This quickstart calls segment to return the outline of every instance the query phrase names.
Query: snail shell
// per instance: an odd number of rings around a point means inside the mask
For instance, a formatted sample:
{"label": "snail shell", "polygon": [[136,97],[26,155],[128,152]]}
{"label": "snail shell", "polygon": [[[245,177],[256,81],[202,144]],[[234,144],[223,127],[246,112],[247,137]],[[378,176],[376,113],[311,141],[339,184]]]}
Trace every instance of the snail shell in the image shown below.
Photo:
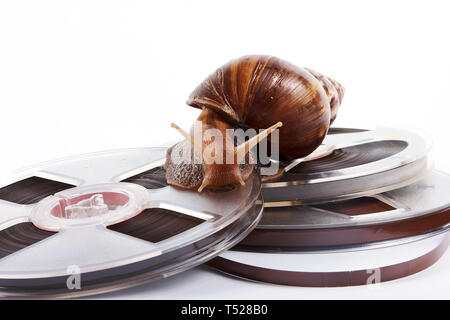
{"label": "snail shell", "polygon": [[259,55],[251,55],[242,57],[231,61],[218,69],[204,80],[193,92],[186,103],[193,107],[215,111],[228,121],[244,127],[251,127],[255,129],[262,129],[267,128],[275,122],[280,121],[284,124],[279,135],[279,146],[280,156],[287,159],[300,158],[309,154],[319,146],[325,137],[331,121],[335,118],[344,93],[343,87],[335,81],[328,78],[314,71],[298,67],[290,63],[275,57]]}
{"label": "snail shell", "polygon": [[309,72],[319,81],[327,94],[330,105],[331,116],[330,117],[330,125],[334,121],[337,115],[339,107],[343,98],[345,91],[344,87],[336,81],[332,79],[327,77],[316,71],[309,68],[304,68]]}

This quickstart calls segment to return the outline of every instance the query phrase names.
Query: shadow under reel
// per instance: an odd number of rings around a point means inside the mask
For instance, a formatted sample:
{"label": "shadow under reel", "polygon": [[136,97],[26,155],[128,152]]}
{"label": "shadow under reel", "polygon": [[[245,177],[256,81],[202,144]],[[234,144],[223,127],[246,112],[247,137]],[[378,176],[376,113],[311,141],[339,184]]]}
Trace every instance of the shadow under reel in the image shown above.
{"label": "shadow under reel", "polygon": [[0,294],[6,297],[65,297],[89,295],[126,288],[181,272],[205,262],[217,269],[242,278],[280,284],[308,286],[344,286],[391,280],[423,270],[437,260],[447,249],[450,205],[445,191],[450,187],[450,178],[444,173],[430,170],[429,140],[414,132],[384,127],[367,128],[331,128],[322,146],[306,158],[282,164],[282,174],[271,180],[253,173],[244,186],[233,187],[219,191],[206,190],[201,193],[178,189],[167,185],[163,166],[167,148],[146,148],[119,150],[83,155],[44,163],[21,172],[3,181],[0,187]]}

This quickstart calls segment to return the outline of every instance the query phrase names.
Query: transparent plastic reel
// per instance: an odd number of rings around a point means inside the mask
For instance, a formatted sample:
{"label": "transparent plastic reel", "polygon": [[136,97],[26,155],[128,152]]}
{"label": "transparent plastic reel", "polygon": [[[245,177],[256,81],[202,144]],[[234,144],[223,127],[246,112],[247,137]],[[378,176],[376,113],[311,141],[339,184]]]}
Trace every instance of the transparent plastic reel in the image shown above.
{"label": "transparent plastic reel", "polygon": [[450,202],[448,194],[450,187],[450,175],[434,170],[421,180],[405,187],[374,195],[323,204],[302,205],[289,207],[280,207],[266,208],[258,225],[238,246],[243,250],[256,251],[305,251],[328,250],[345,247],[360,248],[370,247],[372,243],[429,233],[439,229],[448,229],[450,225]]}
{"label": "transparent plastic reel", "polygon": [[[25,170],[4,181],[0,188],[31,177],[39,177],[76,186],[49,196],[36,203],[27,205],[1,200],[0,231],[24,222],[31,222],[40,229],[55,232],[55,234],[0,259],[0,294],[7,296],[78,296],[119,289],[180,272],[204,262],[239,241],[257,224],[263,207],[256,204],[260,194],[260,178],[254,173],[244,186],[221,192],[199,192],[177,189],[170,186],[154,189],[147,189],[139,185],[122,181],[134,175],[162,165],[165,158],[166,148],[143,148],[103,152],[72,157],[44,163]],[[151,208],[160,208],[170,210],[200,220],[199,225],[154,244],[107,228],[134,217]],[[69,288],[67,281],[75,273],[80,276],[80,288]]]}
{"label": "transparent plastic reel", "polygon": [[355,247],[342,250],[326,250],[311,252],[282,253],[278,252],[266,253],[229,250],[208,263],[212,267],[231,275],[255,281],[294,286],[313,287],[338,287],[364,285],[376,285],[382,282],[390,281],[409,276],[419,272],[433,265],[447,250],[449,243],[449,233],[444,230],[437,230],[427,234],[374,244],[372,247],[363,249]]}
{"label": "transparent plastic reel", "polygon": [[[431,171],[425,178],[408,186],[363,198],[333,202],[327,204],[266,208],[258,226],[238,245],[208,263],[212,267],[224,272],[238,277],[256,281],[295,286],[320,287],[334,287],[364,285],[372,285],[405,277],[419,272],[433,265],[446,251],[450,242],[450,202],[448,194],[450,187],[450,176],[443,172]],[[359,200],[369,198],[384,204],[377,208],[390,207],[389,209],[366,212],[368,202]],[[354,206],[351,211],[341,210],[350,204]]]}
{"label": "transparent plastic reel", "polygon": [[[281,177],[263,183],[262,193],[265,200],[265,207],[276,207],[329,202],[375,194],[399,188],[420,180],[431,169],[432,164],[427,155],[431,147],[431,141],[426,135],[414,131],[381,126],[361,127],[331,127],[321,147],[309,156],[303,159],[298,159],[284,164],[284,173]],[[333,151],[341,152],[346,150],[353,150],[351,155],[341,154],[342,158],[336,157],[336,166],[333,168],[333,161],[329,161],[328,166],[304,172],[300,169],[306,166],[329,159],[333,159]],[[393,149],[392,153],[381,157],[377,154],[388,148]],[[343,165],[338,167],[337,163],[343,160]]]}

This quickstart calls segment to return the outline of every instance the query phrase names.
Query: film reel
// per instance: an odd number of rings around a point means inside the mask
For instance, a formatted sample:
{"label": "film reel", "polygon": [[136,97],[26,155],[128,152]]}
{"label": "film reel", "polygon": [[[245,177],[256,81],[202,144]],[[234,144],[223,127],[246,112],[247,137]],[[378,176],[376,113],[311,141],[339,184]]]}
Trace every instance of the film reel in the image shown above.
{"label": "film reel", "polygon": [[323,204],[288,207],[265,208],[262,219],[255,229],[238,245],[242,249],[246,247],[252,251],[266,251],[291,248],[295,250],[313,250],[323,248],[346,246],[360,246],[367,243],[417,235],[423,233],[427,233],[440,228],[447,228],[450,222],[450,203],[447,195],[447,191],[450,185],[450,175],[437,171],[432,171],[423,179],[411,185],[402,188],[371,196]]}
{"label": "film reel", "polygon": [[431,143],[427,137],[412,131],[379,126],[368,128],[331,128],[321,147],[305,159],[299,159],[286,163],[279,163],[283,170],[283,174],[275,179],[264,180],[262,192],[266,207],[287,206],[302,204],[321,203],[376,194],[405,186],[421,179],[429,171],[431,164],[427,156]]}
{"label": "film reel", "polygon": [[[2,212],[0,219],[1,258],[0,263],[0,294],[4,296],[35,296],[39,297],[58,296],[79,296],[120,289],[174,274],[202,263],[241,240],[256,225],[263,207],[256,204],[260,194],[260,179],[255,173],[245,187],[216,192],[199,193],[179,190],[165,185],[159,168],[165,159],[166,148],[142,148],[90,154],[45,163],[24,171],[3,182],[0,192],[0,208]],[[67,279],[74,280],[79,275],[80,287],[75,282],[71,287]]]}
{"label": "film reel", "polygon": [[[253,280],[284,284],[314,286],[341,286],[367,283],[369,271],[381,272],[375,282],[390,280],[420,271],[432,264],[444,253],[448,245],[449,204],[445,196],[450,180],[447,175],[434,171],[421,180],[429,170],[430,164],[427,154],[430,144],[428,139],[414,132],[384,127],[368,128],[333,128],[320,148],[306,158],[283,164],[283,174],[270,181],[264,181],[262,192],[267,200],[262,218],[261,182],[257,174],[253,174],[244,187],[201,193],[177,189],[167,185],[163,168],[166,148],[148,148],[121,150],[78,156],[44,163],[16,174],[0,183],[0,296],[55,297],[80,296],[116,290],[174,274],[206,262],[222,271]],[[68,283],[79,275],[81,287]],[[402,257],[391,260],[382,257]],[[224,252],[238,243],[233,250]]]}
{"label": "film reel", "polygon": [[240,244],[208,264],[219,270],[236,276],[253,280],[279,284],[320,287],[362,285],[392,280],[410,275],[429,267],[443,255],[449,245],[450,207],[447,192],[450,185],[450,176],[438,171],[432,171],[424,179],[411,185],[374,196],[307,206],[272,208],[266,208],[259,224]]}
{"label": "film reel", "polygon": [[373,247],[369,250],[348,249],[344,250],[333,250],[316,252],[286,253],[268,253],[248,252],[229,250],[218,257],[208,262],[210,266],[218,270],[234,276],[254,281],[294,286],[317,287],[339,287],[372,284],[389,281],[405,277],[421,271],[433,265],[445,252],[449,244],[449,237],[448,232],[440,231],[405,239],[395,242],[390,241]]}

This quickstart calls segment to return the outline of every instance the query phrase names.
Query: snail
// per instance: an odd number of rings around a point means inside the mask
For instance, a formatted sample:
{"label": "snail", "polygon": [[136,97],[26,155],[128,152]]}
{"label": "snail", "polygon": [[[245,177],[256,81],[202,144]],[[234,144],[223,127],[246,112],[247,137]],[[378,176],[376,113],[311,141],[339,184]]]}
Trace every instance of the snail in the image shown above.
{"label": "snail", "polygon": [[[200,192],[206,187],[219,187],[238,183],[243,185],[253,169],[253,165],[244,160],[251,156],[248,151],[280,126],[278,147],[281,159],[291,159],[302,158],[313,152],[322,142],[331,123],[335,118],[344,94],[344,88],[337,82],[313,70],[299,67],[273,56],[257,55],[249,55],[230,61],[210,75],[192,92],[187,101],[187,105],[203,110],[195,123],[202,123],[201,139],[194,139],[194,125],[189,133],[172,124],[186,139],[168,150],[165,165],[167,182],[172,185],[189,189],[197,188]],[[234,146],[232,137],[228,133],[228,129],[237,128],[265,129],[239,146]],[[221,133],[222,141],[203,136],[207,129],[215,129]],[[236,160],[231,163],[218,163],[211,158],[218,157]],[[203,151],[207,148],[212,149],[207,157]]]}
{"label": "snail", "polygon": [[[166,179],[169,184],[189,189],[197,188],[200,193],[206,186],[214,188],[230,185],[237,183],[244,185],[246,180],[253,171],[253,161],[249,161],[250,151],[254,146],[276,129],[282,126],[281,122],[277,123],[236,147],[234,145],[234,136],[227,131],[234,129],[231,125],[222,119],[220,115],[215,112],[204,108],[196,122],[201,124],[200,128],[201,132],[197,135],[201,137],[200,141],[195,139],[195,124],[191,130],[191,134],[187,133],[175,124],[170,125],[179,131],[186,139],[186,140],[173,146],[168,150],[165,165],[166,175]],[[207,132],[217,132],[213,139]]]}

